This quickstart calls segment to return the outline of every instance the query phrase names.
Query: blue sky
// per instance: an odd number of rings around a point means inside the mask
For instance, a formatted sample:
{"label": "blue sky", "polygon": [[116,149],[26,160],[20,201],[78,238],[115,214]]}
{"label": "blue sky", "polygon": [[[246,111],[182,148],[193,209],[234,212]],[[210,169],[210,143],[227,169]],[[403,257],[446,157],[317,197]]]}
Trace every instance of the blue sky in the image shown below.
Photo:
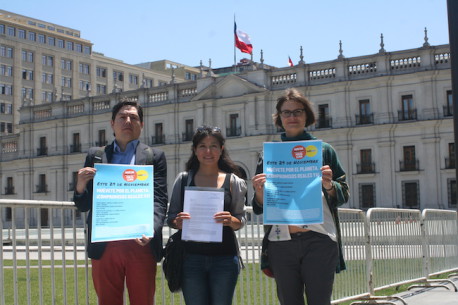
{"label": "blue sky", "polygon": [[[0,9],[80,30],[82,38],[89,40],[94,44],[93,50],[131,64],[166,59],[192,66],[198,66],[201,59],[205,65],[211,57],[213,67],[231,66],[234,62],[233,22],[235,13],[238,29],[249,34],[254,47],[253,59],[259,62],[261,48],[263,52],[265,63],[279,67],[287,67],[288,55],[296,64],[299,60],[299,50],[302,45],[306,63],[334,60],[339,54],[339,41],[342,40],[343,56],[348,57],[362,56],[377,53],[380,48],[380,33],[384,35],[385,48],[388,52],[422,47],[424,40],[424,27],[428,29],[429,44],[434,45],[449,44],[446,0],[285,0],[281,1],[263,0],[185,0],[165,1],[143,0],[91,0],[68,1],[56,0],[0,0]],[[237,61],[249,55],[236,50]]]}

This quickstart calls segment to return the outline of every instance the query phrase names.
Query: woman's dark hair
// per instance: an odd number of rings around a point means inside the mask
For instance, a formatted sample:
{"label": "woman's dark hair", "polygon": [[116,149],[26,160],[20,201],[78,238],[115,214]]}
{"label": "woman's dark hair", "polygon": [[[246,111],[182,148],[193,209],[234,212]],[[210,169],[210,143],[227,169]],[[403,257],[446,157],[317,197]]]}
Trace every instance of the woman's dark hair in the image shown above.
{"label": "woman's dark hair", "polygon": [[210,136],[214,137],[219,143],[222,148],[220,159],[218,161],[218,168],[223,171],[229,173],[233,173],[239,176],[239,172],[238,168],[235,164],[230,158],[224,146],[225,142],[225,139],[221,133],[220,128],[208,126],[204,125],[205,126],[198,127],[195,132],[192,139],[191,155],[189,159],[186,163],[186,171],[192,170],[196,172],[199,168],[200,164],[195,153],[195,150],[200,142],[207,137]]}
{"label": "woman's dark hair", "polygon": [[274,123],[277,127],[283,128],[280,115],[282,104],[288,101],[293,101],[302,104],[304,108],[306,116],[306,122],[304,127],[307,127],[315,123],[315,116],[314,112],[312,108],[312,103],[302,94],[298,90],[294,88],[286,89],[285,93],[277,99],[276,109],[276,113],[272,115]]}
{"label": "woman's dark hair", "polygon": [[119,112],[122,107],[127,106],[132,106],[136,108],[137,110],[138,115],[140,119],[140,122],[143,122],[143,111],[141,106],[137,102],[125,100],[123,101],[121,101],[115,105],[112,109],[112,121],[114,121],[118,112]]}

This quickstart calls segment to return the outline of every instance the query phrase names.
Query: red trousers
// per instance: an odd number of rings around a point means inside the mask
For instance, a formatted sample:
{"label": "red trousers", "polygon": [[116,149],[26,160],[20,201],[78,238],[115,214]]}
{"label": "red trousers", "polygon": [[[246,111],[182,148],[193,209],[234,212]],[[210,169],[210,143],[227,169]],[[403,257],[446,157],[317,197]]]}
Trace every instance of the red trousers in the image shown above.
{"label": "red trousers", "polygon": [[126,283],[129,295],[130,305],[153,305],[154,303],[156,268],[156,262],[152,253],[150,245],[142,246],[139,245],[133,240],[122,241],[109,242],[100,260],[92,259],[92,274],[94,286],[98,297],[99,305],[123,305],[124,283]]}

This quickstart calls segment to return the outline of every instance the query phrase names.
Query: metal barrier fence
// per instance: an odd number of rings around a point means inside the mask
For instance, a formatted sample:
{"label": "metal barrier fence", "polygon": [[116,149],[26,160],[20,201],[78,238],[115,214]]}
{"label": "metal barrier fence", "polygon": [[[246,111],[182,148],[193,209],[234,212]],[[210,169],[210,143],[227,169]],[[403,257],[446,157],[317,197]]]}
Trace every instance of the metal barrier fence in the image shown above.
{"label": "metal barrier fence", "polygon": [[[355,209],[339,209],[344,253],[348,269],[336,275],[333,296],[333,305],[344,301],[374,299],[377,290],[406,283],[420,282],[431,286],[430,276],[458,269],[458,233],[456,212],[441,210],[414,210],[374,208],[366,212]],[[96,304],[96,297],[91,280],[90,263],[86,255],[84,228],[79,225],[86,216],[77,214],[72,202],[9,200],[0,199],[0,227],[2,231],[0,238],[0,305],[11,304]],[[237,232],[245,268],[240,274],[233,303],[239,305],[277,305],[275,282],[259,270],[259,254],[263,235],[262,218],[253,214],[249,206],[246,213],[249,220],[246,226]],[[181,294],[170,294],[159,263],[156,287],[156,304],[172,305],[184,303]],[[48,227],[43,228],[40,217],[31,221],[31,215],[43,215],[39,209],[47,211]],[[5,207],[11,208],[10,221],[5,222]],[[173,233],[171,229],[164,228],[164,241]],[[24,220],[20,229],[16,222],[17,214]]]}

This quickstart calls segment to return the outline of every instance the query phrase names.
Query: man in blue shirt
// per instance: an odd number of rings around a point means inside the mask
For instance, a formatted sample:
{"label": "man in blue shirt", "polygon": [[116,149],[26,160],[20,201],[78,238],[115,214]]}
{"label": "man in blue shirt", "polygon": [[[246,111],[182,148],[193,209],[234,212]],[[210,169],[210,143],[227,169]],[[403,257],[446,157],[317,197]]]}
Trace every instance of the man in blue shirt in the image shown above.
{"label": "man in blue shirt", "polygon": [[[103,148],[97,147],[89,148],[84,167],[78,171],[78,178],[74,194],[74,202],[78,209],[84,212],[89,211],[87,222],[88,226],[88,255],[92,260],[92,275],[95,289],[98,297],[99,305],[123,305],[124,281],[128,290],[131,305],[154,305],[154,299],[156,268],[157,263],[162,259],[162,230],[167,208],[167,170],[165,154],[159,150],[140,143],[139,138],[143,128],[143,111],[141,106],[135,102],[123,101],[114,106],[112,112],[111,126],[115,137],[115,141]],[[144,236],[131,240],[91,243],[93,177],[96,173],[94,166],[95,162],[104,163],[119,164],[154,165],[154,239]]]}

